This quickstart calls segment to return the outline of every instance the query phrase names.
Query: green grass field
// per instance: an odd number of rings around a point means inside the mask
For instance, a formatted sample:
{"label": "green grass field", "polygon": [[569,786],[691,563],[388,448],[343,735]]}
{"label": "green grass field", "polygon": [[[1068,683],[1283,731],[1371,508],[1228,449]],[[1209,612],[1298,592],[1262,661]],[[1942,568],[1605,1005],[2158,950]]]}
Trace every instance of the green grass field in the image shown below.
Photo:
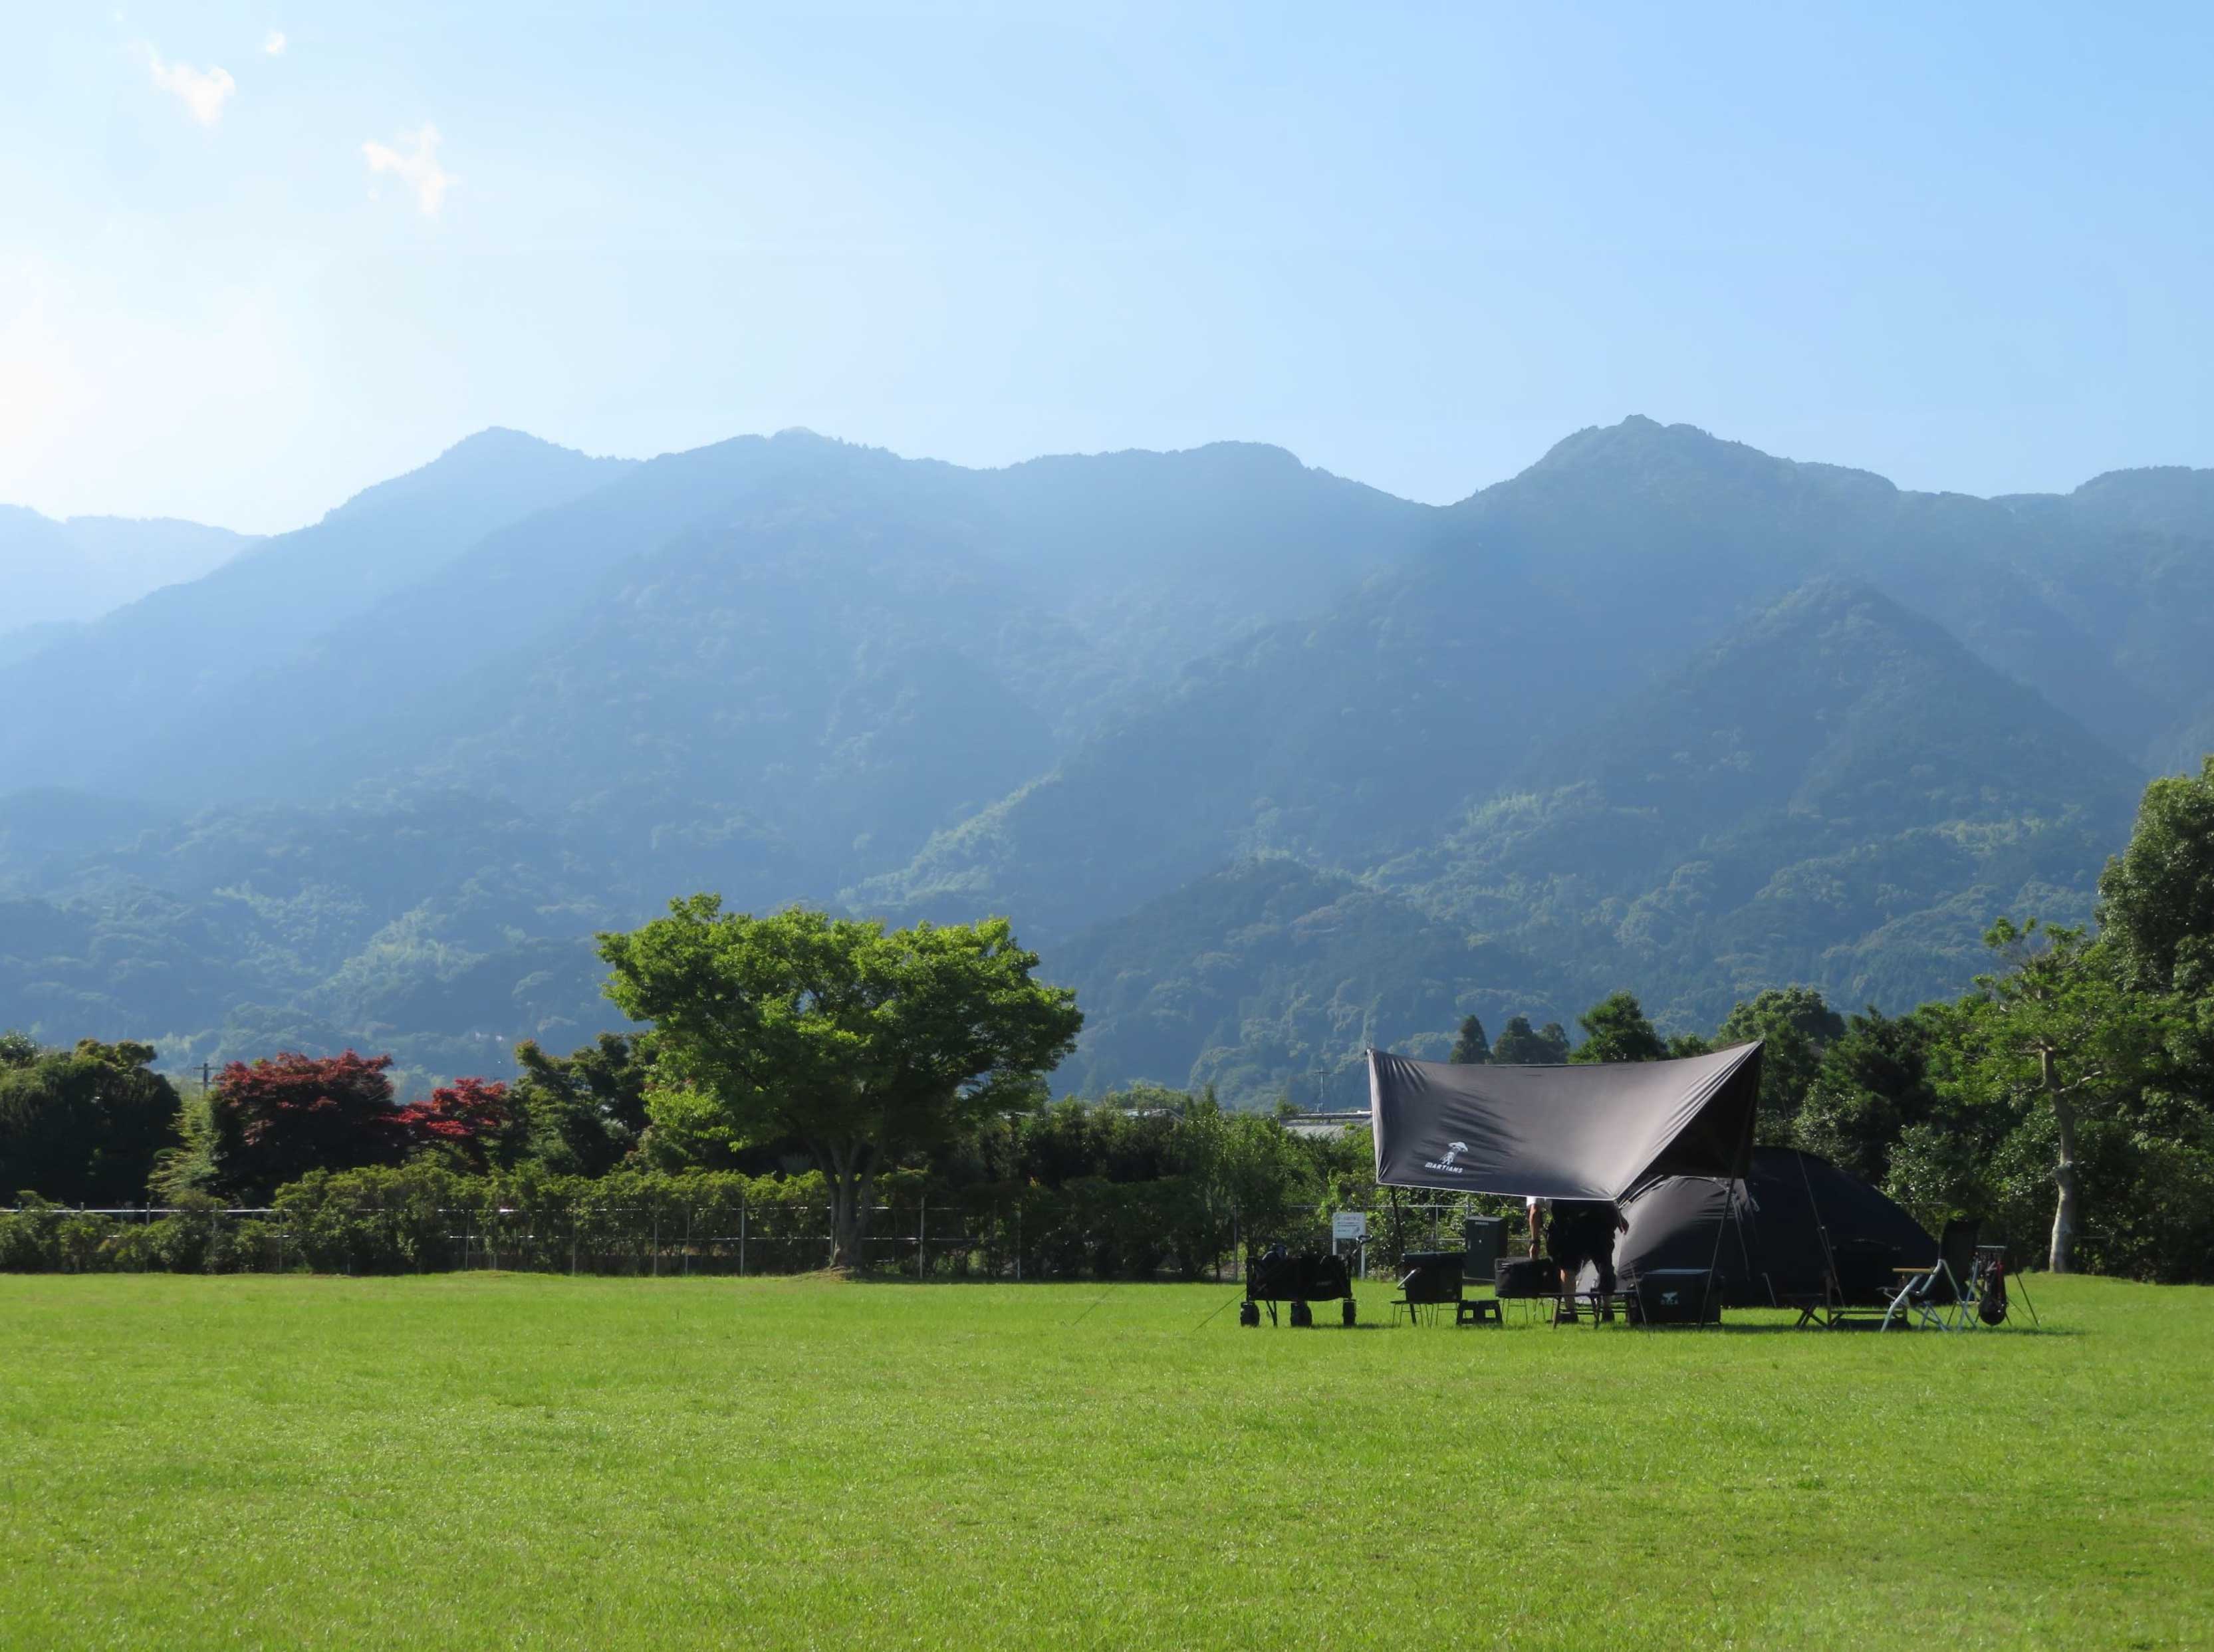
{"label": "green grass field", "polygon": [[2046,1330],[1961,1337],[1796,1333],[1745,1315],[1719,1333],[1575,1328],[1241,1330],[1224,1287],[910,1286],[826,1281],[617,1281],[482,1275],[403,1279],[0,1277],[0,1642],[10,1646],[2177,1646],[2214,1640],[2214,1290],[2033,1279]]}

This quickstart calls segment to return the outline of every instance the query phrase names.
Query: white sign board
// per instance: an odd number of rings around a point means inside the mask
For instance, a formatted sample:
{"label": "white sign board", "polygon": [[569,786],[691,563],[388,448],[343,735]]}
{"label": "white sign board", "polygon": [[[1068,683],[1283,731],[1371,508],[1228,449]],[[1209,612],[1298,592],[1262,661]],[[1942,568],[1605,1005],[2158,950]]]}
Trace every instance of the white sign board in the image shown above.
{"label": "white sign board", "polygon": [[1367,1234],[1367,1213],[1357,1211],[1334,1213],[1332,1221],[1333,1241],[1365,1239]]}

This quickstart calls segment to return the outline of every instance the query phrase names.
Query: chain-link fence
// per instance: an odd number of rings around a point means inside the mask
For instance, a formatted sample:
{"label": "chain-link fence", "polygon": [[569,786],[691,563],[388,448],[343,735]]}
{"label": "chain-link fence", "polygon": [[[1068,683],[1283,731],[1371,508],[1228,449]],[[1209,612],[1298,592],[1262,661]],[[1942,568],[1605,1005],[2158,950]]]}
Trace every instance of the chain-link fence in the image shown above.
{"label": "chain-link fence", "polygon": [[[403,1171],[311,1178],[284,1189],[269,1206],[228,1206],[209,1198],[165,1207],[80,1209],[34,1202],[0,1212],[0,1271],[308,1272],[362,1275],[496,1270],[627,1276],[793,1275],[829,1267],[835,1251],[831,1205],[816,1181],[711,1176],[639,1177],[518,1189],[478,1178]],[[1294,1250],[1332,1248],[1332,1215],[1355,1210],[1366,1215],[1366,1238],[1336,1246],[1368,1276],[1396,1275],[1403,1251],[1459,1248],[1462,1217],[1492,1202],[1348,1189],[1324,1202],[1248,1213],[1172,1178],[1148,1183],[1079,1182],[940,1191],[914,1183],[872,1204],[855,1258],[865,1271],[924,1280],[1238,1279],[1248,1248],[1280,1243]]]}
{"label": "chain-link fence", "polygon": [[[334,1207],[145,1207],[84,1208],[46,1205],[0,1209],[0,1272],[317,1272],[346,1274],[496,1270],[640,1276],[806,1273],[829,1266],[836,1249],[830,1205],[736,1202],[619,1205]],[[1005,1221],[919,1202],[911,1208],[877,1204],[860,1244],[862,1267],[871,1271],[926,1278],[1022,1276],[1021,1212]]]}

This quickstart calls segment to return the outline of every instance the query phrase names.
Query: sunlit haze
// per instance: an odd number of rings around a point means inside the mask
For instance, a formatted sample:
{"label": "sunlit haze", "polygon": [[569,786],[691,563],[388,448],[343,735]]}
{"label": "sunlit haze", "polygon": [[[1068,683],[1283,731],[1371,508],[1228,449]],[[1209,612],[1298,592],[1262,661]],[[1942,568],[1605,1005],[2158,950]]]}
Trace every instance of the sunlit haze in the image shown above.
{"label": "sunlit haze", "polygon": [[0,499],[63,512],[168,513],[254,531],[284,528],[492,423],[593,451],[635,456],[791,425],[976,465],[1060,451],[1256,439],[1409,497],[1442,502],[1514,472],[1569,431],[1636,412],[1697,424],[1777,453],[1870,467],[1908,485],[1986,492],[2062,488],[2119,465],[2214,462],[2210,187],[2214,15],[2201,7],[1789,9],[1229,7],[307,8],[16,8],[10,95],[0,107]]}

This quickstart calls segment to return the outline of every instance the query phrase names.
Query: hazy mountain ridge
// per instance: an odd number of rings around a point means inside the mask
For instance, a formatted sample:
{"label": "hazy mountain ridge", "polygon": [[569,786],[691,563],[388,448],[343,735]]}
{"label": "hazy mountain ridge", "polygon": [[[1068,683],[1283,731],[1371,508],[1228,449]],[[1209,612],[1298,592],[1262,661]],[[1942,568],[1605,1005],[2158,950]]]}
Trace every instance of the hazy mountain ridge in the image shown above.
{"label": "hazy mountain ridge", "polygon": [[[1871,473],[1775,457],[1694,429],[1636,418],[1568,437],[1531,469],[1477,494],[1453,510],[1467,529],[1586,610],[1636,614],[1694,646],[1811,578],[1857,578],[1944,624],[1990,665],[2039,689],[2117,749],[2136,757],[2153,751],[2178,707],[2141,673],[2129,670],[2078,596],[2063,589],[2056,571],[2109,555],[2119,526],[2113,509],[2087,511],[2071,504],[2043,514],[1962,494],[1908,492]],[[2097,492],[2109,500],[2129,493],[2131,473],[2119,473]],[[2214,552],[2214,512],[2200,526]]]}
{"label": "hazy mountain ridge", "polygon": [[159,588],[197,579],[257,544],[256,536],[177,519],[82,516],[54,520],[27,507],[0,504],[0,646],[12,658],[23,643],[9,644],[18,633],[34,627],[46,628],[48,641],[63,633],[54,627],[83,624]]}
{"label": "hazy mountain ridge", "polygon": [[[40,795],[1,800],[0,1017],[69,1031],[162,1031],[205,1051],[287,1028],[394,1046],[424,1070],[606,1021],[586,937],[700,886],[755,908],[810,898],[911,918],[1006,911],[1098,1008],[1066,1083],[1211,1079],[1243,1101],[1337,1073],[1377,1028],[1404,1044],[1457,1005],[1567,1016],[1584,996],[1631,984],[1674,1025],[1708,1026],[1734,996],[1790,980],[1894,1007],[1965,980],[1981,927],[1998,909],[2079,917],[2144,774],[2116,752],[2175,745],[2214,706],[2196,590],[2214,578],[2204,473],[2115,472],[2069,494],[1989,500],[1905,493],[1866,473],[1781,460],[1681,427],[1636,419],[1568,437],[1529,471],[1443,511],[1405,504],[1245,444],[967,470],[791,431],[629,464],[494,432],[210,576],[56,642],[0,679],[51,717],[0,733],[0,753],[22,782],[176,799],[155,809]],[[226,657],[155,670],[154,640],[169,623],[217,612],[260,617]]]}
{"label": "hazy mountain ridge", "polygon": [[26,782],[204,797],[223,794],[223,780],[209,773],[211,754],[252,753],[250,743],[199,720],[230,691],[293,654],[325,627],[345,624],[376,597],[407,584],[502,523],[594,488],[629,462],[593,459],[510,431],[489,431],[471,437],[417,471],[364,491],[312,526],[268,540],[199,579],[153,592],[0,673],[0,701],[38,711],[0,725],[0,768]]}

